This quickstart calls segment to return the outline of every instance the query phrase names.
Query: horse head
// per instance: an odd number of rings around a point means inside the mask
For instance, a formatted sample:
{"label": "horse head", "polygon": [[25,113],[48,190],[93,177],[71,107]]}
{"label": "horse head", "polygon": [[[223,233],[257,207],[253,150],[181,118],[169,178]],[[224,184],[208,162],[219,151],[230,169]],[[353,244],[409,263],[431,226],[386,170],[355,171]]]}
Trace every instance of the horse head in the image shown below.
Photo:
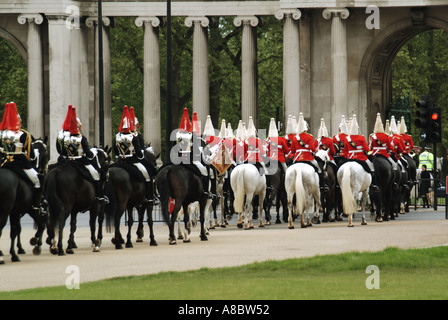
{"label": "horse head", "polygon": [[155,155],[154,152],[153,148],[149,145],[145,147],[144,152],[144,158],[146,162],[146,163],[150,165],[151,172],[148,172],[153,176],[155,176],[157,173],[157,162],[156,162],[160,155],[161,154]]}
{"label": "horse head", "polygon": [[107,145],[104,149],[100,148],[93,148],[93,150],[96,150],[96,159],[99,171],[100,177],[105,180],[108,174],[109,167],[111,163],[111,156],[110,154],[112,150],[112,148],[108,148],[108,146]]}
{"label": "horse head", "polygon": [[320,149],[315,153],[315,158],[322,170],[324,170],[326,169],[326,165],[330,160],[329,153],[329,149],[326,150]]}
{"label": "horse head", "polygon": [[34,151],[36,157],[35,158],[32,162],[33,166],[35,167],[39,174],[46,174],[46,173],[48,169],[49,155],[49,151],[46,144],[47,140],[47,136],[43,139],[39,138],[32,142],[32,147]]}

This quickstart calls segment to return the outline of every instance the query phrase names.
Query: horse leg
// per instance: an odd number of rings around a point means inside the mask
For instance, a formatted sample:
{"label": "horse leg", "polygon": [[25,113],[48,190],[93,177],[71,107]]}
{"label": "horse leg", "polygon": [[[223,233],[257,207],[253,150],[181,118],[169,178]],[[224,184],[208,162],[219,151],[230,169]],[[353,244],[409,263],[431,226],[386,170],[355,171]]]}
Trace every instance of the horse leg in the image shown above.
{"label": "horse leg", "polygon": [[250,195],[247,195],[245,208],[244,221],[244,229],[247,230],[252,229],[254,228],[252,223],[253,213],[253,207],[252,202],[254,198],[253,195],[249,194]]}
{"label": "horse leg", "polygon": [[61,215],[59,218],[58,225],[59,229],[57,247],[57,253],[60,257],[61,256],[65,255],[63,248],[63,231],[65,223],[65,221],[69,214],[65,215]]}
{"label": "horse leg", "polygon": [[101,206],[98,204],[94,205],[90,212],[90,218],[89,222],[91,235],[91,243],[92,251],[95,252],[100,252],[100,249],[101,241],[96,238],[96,221],[99,216],[99,211],[101,210]]}
{"label": "horse leg", "polygon": [[[153,208],[153,203],[149,203],[146,208],[147,216],[147,222],[149,227],[150,235],[150,246],[156,246],[158,245],[155,239],[153,228],[153,218],[152,214]],[[142,217],[144,216],[144,206],[142,210],[142,212],[138,215]]]}
{"label": "horse leg", "polygon": [[[102,206],[99,208],[98,223],[98,233],[95,248],[94,248],[94,252],[99,252],[100,247],[102,243],[103,235],[103,229],[102,229],[104,218],[104,206]],[[95,251],[95,250],[97,250],[99,251]]]}
{"label": "horse leg", "polygon": [[68,244],[66,251],[67,254],[74,254],[73,248],[74,249],[78,248],[74,240],[74,235],[76,231],[77,215],[77,213],[73,213],[71,214],[70,229],[70,233],[69,237]]}
{"label": "horse leg", "polygon": [[17,252],[19,255],[26,254],[25,250],[24,250],[22,245],[21,242],[21,232],[22,230],[21,225],[19,220],[18,234],[17,237]]}
{"label": "horse leg", "polygon": [[[263,222],[262,214],[263,212],[263,204],[265,199],[265,195],[259,195],[259,227],[265,227],[265,225]],[[268,225],[270,224],[268,220],[267,219],[268,211],[265,211],[266,218],[265,216],[266,221],[266,225]]]}
{"label": "horse leg", "polygon": [[[120,230],[120,223],[123,212],[117,212],[115,215],[114,227],[115,231],[115,235],[113,239],[112,238],[112,243],[115,244],[115,248],[116,250],[121,249],[123,249],[122,243],[123,245],[122,236]],[[126,208],[125,211],[127,210]]]}
{"label": "horse leg", "polygon": [[205,219],[205,209],[207,202],[208,201],[203,199],[199,202],[200,208],[200,216],[201,230],[200,235],[201,241],[207,241],[208,239],[205,231],[205,227],[204,223]]}
{"label": "horse leg", "polygon": [[185,232],[184,233],[185,237],[183,241],[185,243],[189,243],[191,242],[190,238],[191,228],[191,224],[189,215],[188,210],[188,205],[183,205],[184,217],[184,228]]}
{"label": "horse leg", "polygon": [[295,195],[288,194],[288,201],[287,199],[288,207],[288,228],[290,229],[294,229],[293,216],[294,209],[293,204],[293,196]]}
{"label": "horse leg", "polygon": [[362,216],[362,220],[361,225],[367,225],[366,219],[365,216],[365,212],[367,208],[367,195],[368,197],[367,191],[363,191],[362,201],[361,204]]}
{"label": "horse leg", "polygon": [[18,256],[15,251],[15,241],[19,233],[20,229],[20,220],[19,222],[20,217],[19,216],[15,214],[11,214],[10,217],[10,231],[11,245],[10,249],[11,259],[12,262],[19,262],[20,260]]}
{"label": "horse leg", "polygon": [[145,206],[142,205],[137,208],[138,216],[138,226],[136,234],[137,236],[136,242],[138,243],[143,242],[144,232],[144,227],[143,223],[145,210]]}
{"label": "horse leg", "polygon": [[126,242],[125,248],[133,248],[133,245],[131,239],[131,235],[132,227],[134,222],[133,215],[133,208],[128,208],[128,230]]}

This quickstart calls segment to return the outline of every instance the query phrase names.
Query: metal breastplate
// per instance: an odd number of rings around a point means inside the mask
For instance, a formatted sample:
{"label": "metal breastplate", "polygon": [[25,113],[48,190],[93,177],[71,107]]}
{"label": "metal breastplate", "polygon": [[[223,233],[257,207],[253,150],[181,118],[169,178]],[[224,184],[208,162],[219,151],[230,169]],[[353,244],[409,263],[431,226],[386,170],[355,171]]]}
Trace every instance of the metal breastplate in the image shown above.
{"label": "metal breastplate", "polygon": [[24,153],[23,148],[23,143],[20,142],[20,138],[23,133],[24,132],[18,131],[19,132],[14,131],[6,130],[2,132],[2,145],[5,151],[5,153],[12,154],[20,154]]}
{"label": "metal breastplate", "polygon": [[81,158],[83,155],[82,141],[82,137],[80,136],[70,136],[64,138],[64,146],[67,152],[67,156],[71,158]]}
{"label": "metal breastplate", "polygon": [[119,156],[122,157],[130,157],[134,155],[135,153],[135,149],[132,141],[133,141],[134,136],[131,134],[124,134],[118,133],[116,136],[116,144],[119,152]]}

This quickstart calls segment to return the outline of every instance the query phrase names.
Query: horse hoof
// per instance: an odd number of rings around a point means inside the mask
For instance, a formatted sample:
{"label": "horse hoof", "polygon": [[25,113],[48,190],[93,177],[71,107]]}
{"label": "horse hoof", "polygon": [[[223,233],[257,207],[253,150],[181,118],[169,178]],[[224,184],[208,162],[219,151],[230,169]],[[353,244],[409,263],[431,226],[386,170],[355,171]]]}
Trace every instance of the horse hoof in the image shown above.
{"label": "horse hoof", "polygon": [[353,228],[355,226],[353,225],[348,225],[349,228]]}
{"label": "horse hoof", "polygon": [[74,254],[74,250],[70,249],[68,249],[67,248],[66,253],[72,255],[70,254]]}
{"label": "horse hoof", "polygon": [[170,240],[169,243],[171,245],[176,245],[177,244],[176,240]]}
{"label": "horse hoof", "polygon": [[99,252],[100,252],[100,247],[96,246],[95,246],[92,251],[92,252],[96,252],[94,253]]}
{"label": "horse hoof", "polygon": [[126,248],[133,248],[133,247],[132,243],[127,243],[126,246]]}
{"label": "horse hoof", "polygon": [[143,239],[141,238],[137,238],[136,241],[138,243],[143,243]]}
{"label": "horse hoof", "polygon": [[208,241],[208,240],[207,236],[203,235],[205,236],[201,236],[201,241]]}
{"label": "horse hoof", "polygon": [[19,257],[15,255],[16,256],[12,256],[11,259],[12,262],[20,262],[20,261]]}
{"label": "horse hoof", "polygon": [[301,228],[307,228],[307,225],[301,225]]}
{"label": "horse hoof", "polygon": [[150,241],[150,246],[158,246],[157,242],[155,240],[151,240],[153,241]]}
{"label": "horse hoof", "polygon": [[58,253],[58,249],[56,248],[50,248],[50,253],[54,255],[57,255]]}
{"label": "horse hoof", "polygon": [[39,240],[35,237],[32,237],[30,240],[30,245],[32,246],[36,246],[38,241]]}
{"label": "horse hoof", "polygon": [[366,222],[362,222],[361,225],[367,225],[367,223]]}
{"label": "horse hoof", "polygon": [[18,249],[17,253],[20,255],[22,255],[26,254],[26,251],[23,249]]}
{"label": "horse hoof", "polygon": [[221,224],[220,227],[222,228],[226,228],[226,225],[225,224]]}
{"label": "horse hoof", "polygon": [[240,230],[241,229],[243,228],[243,224],[238,223],[237,226]]}
{"label": "horse hoof", "polygon": [[2,258],[0,258],[0,265],[4,265],[5,263],[4,259]]}
{"label": "horse hoof", "polygon": [[41,247],[39,246],[35,246],[33,250],[33,254],[36,255],[40,255],[41,253]]}

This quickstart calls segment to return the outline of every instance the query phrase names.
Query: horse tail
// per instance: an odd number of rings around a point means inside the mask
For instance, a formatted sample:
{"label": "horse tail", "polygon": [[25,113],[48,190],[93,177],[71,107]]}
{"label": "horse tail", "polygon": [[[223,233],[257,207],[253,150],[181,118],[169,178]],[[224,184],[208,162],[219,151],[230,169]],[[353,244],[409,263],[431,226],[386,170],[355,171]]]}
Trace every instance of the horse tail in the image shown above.
{"label": "horse tail", "polygon": [[160,198],[160,202],[162,211],[162,215],[165,222],[168,224],[170,223],[169,210],[169,201],[171,193],[170,182],[169,184],[168,178],[168,174],[169,170],[167,168],[163,168],[165,169],[160,170],[158,174],[156,179],[157,181],[157,187],[159,192]]}
{"label": "horse tail", "polygon": [[304,211],[306,206],[307,200],[307,195],[305,190],[304,187],[302,179],[303,179],[302,175],[302,171],[300,167],[298,167],[296,171],[295,189],[296,193],[296,203],[297,213],[302,214]]}
{"label": "horse tail", "polygon": [[54,230],[58,230],[58,226],[57,222],[60,218],[64,206],[62,201],[58,196],[58,191],[57,193],[58,188],[56,179],[57,179],[57,171],[51,171],[47,175],[45,179],[43,188],[45,197],[48,203],[48,212],[50,219],[50,225],[53,226]]}
{"label": "horse tail", "polygon": [[244,200],[245,196],[244,187],[244,171],[240,170],[235,170],[232,172],[231,179],[231,185],[234,192],[234,208],[235,212],[239,213],[243,212],[244,206]]}
{"label": "horse tail", "polygon": [[116,191],[113,185],[110,180],[106,183],[105,190],[105,194],[108,198],[109,199],[109,203],[105,206],[106,232],[111,232],[114,225],[114,221],[117,208],[117,202]]}
{"label": "horse tail", "polygon": [[343,209],[346,214],[351,214],[356,213],[357,209],[357,205],[356,200],[353,195],[353,191],[351,185],[351,167],[346,167],[343,173],[342,182],[340,186],[341,188],[343,204]]}

